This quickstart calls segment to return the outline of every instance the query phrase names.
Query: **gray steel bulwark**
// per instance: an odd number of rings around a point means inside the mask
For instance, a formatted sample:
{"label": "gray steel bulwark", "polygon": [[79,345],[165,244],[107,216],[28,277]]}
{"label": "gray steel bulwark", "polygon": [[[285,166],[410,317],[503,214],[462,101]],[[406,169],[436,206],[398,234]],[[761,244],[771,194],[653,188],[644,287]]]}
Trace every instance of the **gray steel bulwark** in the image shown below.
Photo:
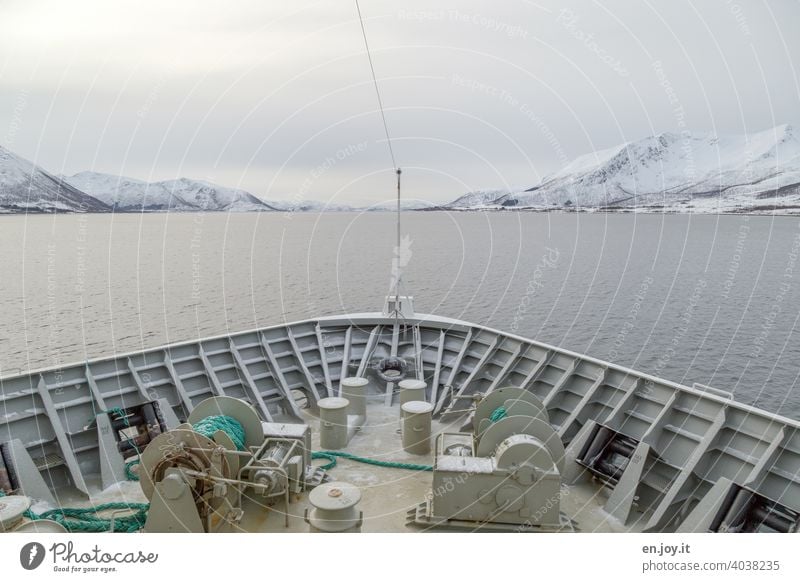
{"label": "gray steel bulwark", "polygon": [[[605,508],[624,520],[643,513],[649,528],[660,531],[677,529],[721,480],[796,512],[800,511],[800,423],[735,401],[724,391],[702,386],[688,387],[579,354],[467,322],[431,315],[416,315],[401,321],[375,312],[314,319],[106,357],[80,363],[0,378],[0,445],[17,439],[51,492],[68,485],[87,495],[101,486],[101,454],[108,454],[109,442],[101,448],[95,418],[109,409],[135,407],[155,400],[169,410],[171,419],[185,420],[194,407],[209,396],[222,394],[248,401],[265,421],[297,421],[300,395],[316,410],[319,399],[335,395],[343,378],[355,373],[370,380],[371,396],[393,402],[394,387],[376,377],[372,363],[394,355],[408,362],[407,376],[428,383],[427,397],[437,413],[469,418],[475,409],[475,395],[490,393],[503,386],[523,387],[544,403],[550,422],[567,448],[566,479],[580,480],[593,471],[611,491]],[[604,477],[582,454],[597,438],[606,438],[636,455]]]}

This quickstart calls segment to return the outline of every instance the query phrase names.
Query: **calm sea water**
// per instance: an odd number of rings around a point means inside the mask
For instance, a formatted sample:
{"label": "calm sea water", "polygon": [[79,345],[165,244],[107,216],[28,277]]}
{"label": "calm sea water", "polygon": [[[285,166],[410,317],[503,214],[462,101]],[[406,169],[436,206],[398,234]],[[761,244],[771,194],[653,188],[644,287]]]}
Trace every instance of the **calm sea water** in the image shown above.
{"label": "calm sea water", "polygon": [[[800,330],[800,219],[788,217],[689,216],[434,212],[404,214],[406,283],[419,311],[460,318],[506,330],[685,383],[698,382],[733,392],[737,399],[800,419]],[[388,289],[394,230],[392,214],[203,214],[0,216],[0,316],[0,371],[4,374],[179,341],[326,314],[379,310]]]}

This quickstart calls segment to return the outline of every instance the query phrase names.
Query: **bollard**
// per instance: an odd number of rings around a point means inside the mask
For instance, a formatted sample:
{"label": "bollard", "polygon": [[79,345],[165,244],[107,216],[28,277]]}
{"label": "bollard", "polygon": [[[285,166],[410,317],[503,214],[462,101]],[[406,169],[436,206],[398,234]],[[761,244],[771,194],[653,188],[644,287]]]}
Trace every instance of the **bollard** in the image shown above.
{"label": "bollard", "polygon": [[360,532],[362,523],[362,512],[358,510],[356,506],[361,498],[361,492],[356,486],[345,482],[333,482],[320,485],[313,489],[309,495],[309,502],[312,508],[306,511],[305,520],[309,525],[309,531],[313,533],[339,533]]}
{"label": "bollard", "polygon": [[348,427],[347,408],[349,404],[347,398],[335,397],[330,397],[319,400],[318,404],[320,412],[320,445],[322,449],[333,450],[343,449],[347,445],[348,431]]}
{"label": "bollard", "polygon": [[413,379],[401,380],[398,385],[400,390],[399,401],[402,411],[402,405],[408,402],[415,401],[426,401],[426,390],[427,386],[425,382]]}
{"label": "bollard", "polygon": [[34,521],[27,521],[18,526],[14,529],[14,533],[67,533],[67,529],[62,525],[55,521],[47,519],[38,519]]}
{"label": "bollard", "polygon": [[31,501],[28,497],[19,495],[0,496],[0,532],[11,531],[16,526],[22,522],[25,513],[31,505]]}
{"label": "bollard", "polygon": [[362,377],[348,377],[341,380],[341,395],[349,401],[349,405],[347,411],[348,415],[366,416],[367,400],[367,393],[369,380]]}
{"label": "bollard", "polygon": [[410,454],[421,455],[428,454],[431,448],[430,443],[433,405],[423,401],[411,401],[402,405],[402,442],[404,450]]}

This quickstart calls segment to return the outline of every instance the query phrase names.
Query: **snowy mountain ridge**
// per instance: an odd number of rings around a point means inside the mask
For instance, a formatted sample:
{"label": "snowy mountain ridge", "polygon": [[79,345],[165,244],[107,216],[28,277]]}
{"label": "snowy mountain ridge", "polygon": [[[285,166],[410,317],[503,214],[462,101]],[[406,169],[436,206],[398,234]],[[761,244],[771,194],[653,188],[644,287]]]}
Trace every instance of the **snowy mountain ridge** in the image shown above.
{"label": "snowy mountain ridge", "polygon": [[705,133],[663,133],[578,157],[558,171],[543,178],[540,184],[524,191],[506,193],[488,201],[479,197],[472,203],[463,196],[448,204],[445,208],[460,209],[524,208],[541,210],[562,209],[700,212],[752,212],[768,211],[800,213],[800,135],[791,125],[781,125],[771,129],[748,135],[721,136]]}
{"label": "snowy mountain ridge", "polygon": [[147,182],[135,179],[96,172],[84,171],[72,176],[64,177],[65,181],[80,190],[94,197],[118,211],[194,211],[203,210],[245,212],[250,211],[273,211],[278,209],[243,190],[224,187],[206,181],[183,178],[154,182]]}
{"label": "snowy mountain ridge", "polygon": [[0,213],[33,212],[101,212],[111,210],[106,204],[62,181],[33,163],[0,146]]}
{"label": "snowy mountain ridge", "polygon": [[[780,125],[774,128],[745,135],[719,136],[708,133],[663,133],[580,156],[526,191],[482,190],[469,192],[442,206],[434,206],[418,200],[403,200],[403,208],[409,210],[492,210],[503,209],[659,212],[738,213],[742,212],[800,214],[800,133],[790,125]],[[338,203],[326,203],[310,200],[264,201],[244,190],[220,186],[206,181],[183,178],[153,182],[89,171],[66,177],[55,175],[0,146],[0,213],[34,212],[251,211],[300,212],[394,210],[394,204],[389,202],[360,208]]]}

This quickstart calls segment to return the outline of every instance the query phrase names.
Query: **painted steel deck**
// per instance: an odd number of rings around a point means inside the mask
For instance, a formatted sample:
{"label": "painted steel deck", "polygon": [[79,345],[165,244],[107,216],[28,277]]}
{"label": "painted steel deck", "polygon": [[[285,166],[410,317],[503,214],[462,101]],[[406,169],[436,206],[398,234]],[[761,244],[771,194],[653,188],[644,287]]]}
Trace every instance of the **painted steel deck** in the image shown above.
{"label": "painted steel deck", "polygon": [[[623,522],[642,521],[645,530],[674,531],[714,484],[724,477],[796,512],[800,511],[800,422],[736,402],[727,392],[700,386],[688,387],[538,342],[463,321],[425,314],[399,320],[376,312],[320,318],[101,358],[78,364],[0,378],[0,443],[20,438],[56,497],[71,489],[90,497],[99,493],[100,453],[93,417],[101,411],[159,400],[167,402],[179,419],[185,419],[196,404],[211,396],[226,395],[249,401],[265,421],[305,419],[319,399],[338,394],[341,377],[366,375],[385,406],[394,404],[395,385],[381,381],[372,369],[375,360],[396,355],[409,362],[409,374],[425,381],[439,424],[461,426],[469,420],[471,396],[509,385],[527,388],[542,400],[567,449],[569,471],[573,477],[583,470],[575,461],[591,432],[599,427],[648,447],[644,467],[609,481],[596,477],[590,486],[612,492],[604,508]],[[622,479],[633,493],[625,499],[615,499],[614,490]]]}

